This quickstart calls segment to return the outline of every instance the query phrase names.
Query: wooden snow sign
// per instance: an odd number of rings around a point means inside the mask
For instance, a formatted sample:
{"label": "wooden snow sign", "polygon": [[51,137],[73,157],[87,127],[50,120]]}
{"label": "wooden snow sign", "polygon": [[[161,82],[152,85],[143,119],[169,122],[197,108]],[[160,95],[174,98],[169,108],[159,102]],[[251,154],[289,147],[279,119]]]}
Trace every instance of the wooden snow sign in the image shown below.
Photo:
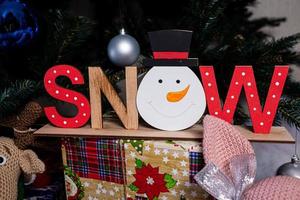
{"label": "wooden snow sign", "polygon": [[259,99],[255,78],[251,66],[236,66],[232,78],[226,100],[222,109],[216,82],[214,71],[212,66],[200,66],[199,70],[202,80],[202,84],[190,67],[198,67],[197,59],[188,58],[188,52],[192,34],[192,31],[168,30],[152,32],[149,34],[153,52],[153,59],[147,59],[144,64],[152,67],[141,82],[138,90],[137,87],[137,67],[125,67],[126,81],[126,100],[124,104],[100,67],[89,67],[89,78],[90,102],[84,95],[72,90],[63,88],[56,84],[56,79],[60,76],[65,76],[69,78],[73,84],[84,84],[83,75],[75,68],[68,65],[60,65],[50,68],[45,75],[44,82],[46,90],[53,98],[73,104],[77,107],[78,111],[76,117],[68,118],[60,115],[57,111],[55,107],[45,107],[46,116],[53,125],[64,128],[74,128],[83,127],[91,117],[91,128],[98,129],[103,128],[101,93],[105,96],[115,111],[123,125],[127,129],[138,130],[138,112],[149,125],[158,129],[169,131],[178,131],[186,129],[194,125],[202,116],[205,110],[207,103],[209,113],[232,123],[232,121],[235,111],[242,89],[244,89],[255,134],[256,133],[269,133],[271,129],[278,105],[288,73],[288,66],[275,66],[266,101],[263,108]]}

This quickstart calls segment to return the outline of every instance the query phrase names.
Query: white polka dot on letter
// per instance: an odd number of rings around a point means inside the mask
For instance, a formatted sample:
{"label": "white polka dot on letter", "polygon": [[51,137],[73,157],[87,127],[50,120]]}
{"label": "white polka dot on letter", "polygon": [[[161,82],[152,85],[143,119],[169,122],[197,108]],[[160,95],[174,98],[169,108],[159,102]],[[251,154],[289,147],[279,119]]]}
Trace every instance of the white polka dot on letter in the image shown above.
{"label": "white polka dot on letter", "polygon": [[265,124],[262,122],[260,122],[260,125],[263,126]]}
{"label": "white polka dot on letter", "polygon": [[281,76],[283,74],[279,72],[278,75],[279,76]]}
{"label": "white polka dot on letter", "polygon": [[228,109],[225,111],[228,113],[230,113],[230,110]]}
{"label": "white polka dot on letter", "polygon": [[218,112],[213,113],[216,115],[218,115]]}
{"label": "white polka dot on letter", "polygon": [[74,99],[76,101],[79,99],[75,96]]}
{"label": "white polka dot on letter", "polygon": [[59,91],[57,90],[54,92],[57,94],[59,94]]}
{"label": "white polka dot on letter", "polygon": [[214,97],[211,97],[210,100],[213,101],[214,101]]}
{"label": "white polka dot on letter", "polygon": [[279,86],[279,82],[276,82],[275,85],[278,86]]}
{"label": "white polka dot on letter", "polygon": [[249,82],[248,81],[247,86],[251,86],[251,82]]}
{"label": "white polka dot on letter", "polygon": [[205,75],[208,76],[209,76],[209,72],[206,72]]}
{"label": "white polka dot on letter", "polygon": [[242,72],[242,76],[245,76],[247,74],[244,72]]}
{"label": "white polka dot on letter", "polygon": [[269,111],[268,110],[267,115],[270,115],[272,113]]}
{"label": "white polka dot on letter", "polygon": [[208,86],[211,87],[213,85],[210,83],[208,83]]}
{"label": "white polka dot on letter", "polygon": [[238,85],[240,83],[236,82],[235,81],[235,85]]}
{"label": "white polka dot on letter", "polygon": [[66,126],[67,122],[67,121],[63,121],[63,122]]}

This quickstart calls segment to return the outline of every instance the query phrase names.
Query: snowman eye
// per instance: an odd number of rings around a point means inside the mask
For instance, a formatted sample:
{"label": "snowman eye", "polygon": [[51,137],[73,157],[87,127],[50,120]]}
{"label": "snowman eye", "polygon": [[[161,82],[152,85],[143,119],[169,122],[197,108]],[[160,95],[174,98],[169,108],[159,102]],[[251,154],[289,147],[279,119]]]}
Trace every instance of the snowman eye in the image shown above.
{"label": "snowman eye", "polygon": [[5,157],[2,155],[0,155],[0,166],[5,164],[7,160],[6,157]]}
{"label": "snowman eye", "polygon": [[161,79],[159,79],[158,82],[161,83],[164,81]]}
{"label": "snowman eye", "polygon": [[177,78],[176,83],[179,84],[180,82],[179,78],[178,80]]}

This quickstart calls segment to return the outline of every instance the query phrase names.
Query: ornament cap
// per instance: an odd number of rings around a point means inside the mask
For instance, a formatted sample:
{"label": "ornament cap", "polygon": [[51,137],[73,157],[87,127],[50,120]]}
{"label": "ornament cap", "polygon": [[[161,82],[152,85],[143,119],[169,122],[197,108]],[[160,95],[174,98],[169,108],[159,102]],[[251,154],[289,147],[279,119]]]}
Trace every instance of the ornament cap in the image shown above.
{"label": "ornament cap", "polygon": [[121,35],[125,35],[126,33],[124,28],[123,27],[120,31],[120,33]]}
{"label": "ornament cap", "polygon": [[277,175],[289,176],[293,177],[298,178],[300,179],[300,162],[299,158],[297,154],[294,154],[291,159],[291,162],[286,163],[279,167],[277,171]]}
{"label": "ornament cap", "polygon": [[297,163],[300,162],[299,156],[295,154],[294,154],[291,159],[292,164],[293,163]]}

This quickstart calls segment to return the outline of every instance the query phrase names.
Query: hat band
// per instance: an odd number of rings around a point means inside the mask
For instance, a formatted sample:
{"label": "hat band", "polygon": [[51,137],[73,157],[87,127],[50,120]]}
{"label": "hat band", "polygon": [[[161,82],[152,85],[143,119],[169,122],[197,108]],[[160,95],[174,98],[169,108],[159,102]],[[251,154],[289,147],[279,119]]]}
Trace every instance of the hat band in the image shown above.
{"label": "hat band", "polygon": [[154,59],[187,59],[188,57],[188,52],[153,52],[153,55]]}

